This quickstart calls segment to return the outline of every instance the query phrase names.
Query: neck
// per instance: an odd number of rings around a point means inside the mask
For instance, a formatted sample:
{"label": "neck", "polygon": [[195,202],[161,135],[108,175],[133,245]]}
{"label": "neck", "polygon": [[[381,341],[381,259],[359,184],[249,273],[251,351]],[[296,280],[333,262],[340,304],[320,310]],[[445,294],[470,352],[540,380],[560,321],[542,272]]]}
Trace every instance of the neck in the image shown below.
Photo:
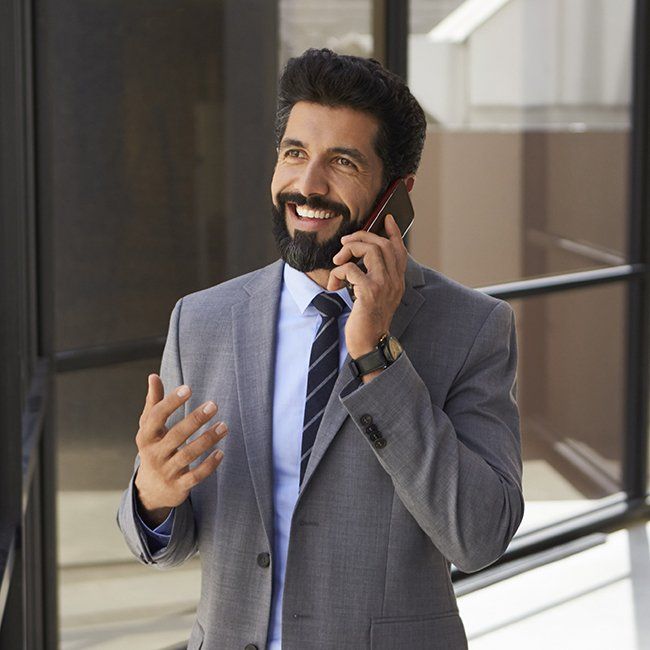
{"label": "neck", "polygon": [[330,271],[323,269],[318,269],[306,273],[306,275],[320,286],[326,289],[327,287]]}

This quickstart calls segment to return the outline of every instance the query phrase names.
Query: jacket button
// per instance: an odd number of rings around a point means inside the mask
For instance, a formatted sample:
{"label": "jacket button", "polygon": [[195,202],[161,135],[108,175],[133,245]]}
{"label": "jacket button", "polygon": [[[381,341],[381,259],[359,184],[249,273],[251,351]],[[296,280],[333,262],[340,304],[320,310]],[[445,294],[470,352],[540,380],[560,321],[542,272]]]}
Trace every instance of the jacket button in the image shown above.
{"label": "jacket button", "polygon": [[379,438],[373,442],[374,447],[377,449],[382,449],[387,445],[386,440],[382,437]]}
{"label": "jacket button", "polygon": [[260,567],[264,568],[268,568],[270,565],[270,557],[269,553],[260,553],[257,557],[257,562]]}
{"label": "jacket button", "polygon": [[254,644],[247,644],[244,650],[258,650],[258,646]]}
{"label": "jacket button", "polygon": [[374,442],[383,438],[379,432],[374,432],[376,433],[372,433],[369,435],[369,439],[373,442]]}
{"label": "jacket button", "polygon": [[365,414],[361,416],[360,421],[363,426],[366,426],[372,424],[373,420],[371,416],[369,414]]}
{"label": "jacket button", "polygon": [[377,426],[374,424],[369,424],[371,425],[367,426],[365,430],[368,435],[376,433],[379,431]]}

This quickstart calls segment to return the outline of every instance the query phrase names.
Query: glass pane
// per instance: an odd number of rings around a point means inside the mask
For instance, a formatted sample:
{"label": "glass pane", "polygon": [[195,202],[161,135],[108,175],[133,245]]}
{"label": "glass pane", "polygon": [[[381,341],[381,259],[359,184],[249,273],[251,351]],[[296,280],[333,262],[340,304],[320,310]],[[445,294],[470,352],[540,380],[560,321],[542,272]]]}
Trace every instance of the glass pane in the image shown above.
{"label": "glass pane", "polygon": [[59,438],[58,468],[58,547],[61,639],[63,647],[102,647],[110,641],[110,647],[139,648],[161,648],[187,641],[199,595],[200,572],[197,558],[172,572],[154,571],[137,563],[126,546],[116,524],[116,514],[121,494],[128,483],[136,450],[134,439],[146,391],[146,376],[159,368],[159,359],[151,360],[62,374],[57,377],[57,427]]}
{"label": "glass pane", "polygon": [[626,340],[626,285],[617,284],[511,301],[516,314],[520,357],[518,371],[518,398],[521,412],[526,510],[520,533],[593,508],[602,500],[621,491],[623,450]]}
{"label": "glass pane", "polygon": [[[246,14],[235,2],[98,3],[65,0],[45,2],[39,14],[39,97],[48,110],[40,112],[39,137],[43,209],[54,226],[56,349],[63,350],[162,335],[166,331],[169,314],[177,298],[276,258],[270,227],[268,181],[274,160],[273,135],[274,82],[275,64],[249,60],[250,42],[240,39],[243,32],[256,43],[258,58],[277,51],[275,22],[260,24],[276,10],[269,5]],[[260,234],[251,241],[248,233],[261,222]],[[255,146],[254,162],[249,152]]]}
{"label": "glass pane", "polygon": [[628,258],[626,238],[633,0],[593,3],[588,0],[464,1],[412,1],[408,83],[427,114],[429,128],[422,161],[413,195],[417,215],[409,248],[417,259],[470,286],[484,286],[511,280],[625,263]]}
{"label": "glass pane", "polygon": [[368,57],[372,56],[373,50],[372,19],[372,2],[368,0],[329,0],[326,4],[319,0],[279,0],[280,20],[280,45],[279,56],[280,66],[284,65],[288,58],[299,55],[307,49],[327,47],[340,53]]}

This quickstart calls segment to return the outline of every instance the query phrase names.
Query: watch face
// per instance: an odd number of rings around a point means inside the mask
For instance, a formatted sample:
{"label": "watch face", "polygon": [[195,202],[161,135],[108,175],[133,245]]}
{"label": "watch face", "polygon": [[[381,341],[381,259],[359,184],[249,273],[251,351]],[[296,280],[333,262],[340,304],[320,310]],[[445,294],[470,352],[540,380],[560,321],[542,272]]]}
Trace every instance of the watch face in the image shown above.
{"label": "watch face", "polygon": [[387,340],[387,350],[391,358],[390,361],[395,361],[399,357],[403,350],[403,349],[397,338],[390,335]]}

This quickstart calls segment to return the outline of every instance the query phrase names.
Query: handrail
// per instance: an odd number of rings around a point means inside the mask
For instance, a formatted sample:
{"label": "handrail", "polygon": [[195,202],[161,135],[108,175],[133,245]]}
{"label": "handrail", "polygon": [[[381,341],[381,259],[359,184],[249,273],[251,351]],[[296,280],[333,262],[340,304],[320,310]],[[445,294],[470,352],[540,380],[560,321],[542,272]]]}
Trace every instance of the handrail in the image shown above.
{"label": "handrail", "polygon": [[627,264],[611,267],[566,273],[550,277],[545,276],[481,287],[476,289],[489,295],[503,299],[513,299],[536,295],[558,291],[589,287],[618,281],[642,279],[646,270],[646,265],[638,263],[639,264]]}
{"label": "handrail", "polygon": [[160,356],[164,348],[165,336],[156,336],[144,339],[122,342],[110,343],[84,348],[67,350],[55,353],[55,372],[59,373],[122,363]]}

